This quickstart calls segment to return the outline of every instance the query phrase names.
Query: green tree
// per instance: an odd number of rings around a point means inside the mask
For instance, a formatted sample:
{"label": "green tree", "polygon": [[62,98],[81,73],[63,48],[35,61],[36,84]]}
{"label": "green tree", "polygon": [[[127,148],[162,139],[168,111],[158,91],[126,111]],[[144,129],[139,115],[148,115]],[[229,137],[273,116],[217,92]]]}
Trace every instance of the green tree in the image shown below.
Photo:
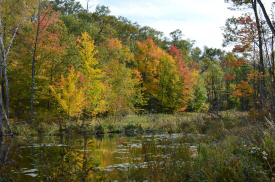
{"label": "green tree", "polygon": [[67,15],[72,14],[76,14],[83,10],[84,10],[80,3],[81,2],[78,2],[74,0],[55,0],[52,2],[54,5],[54,9],[58,11],[60,11],[60,13]]}

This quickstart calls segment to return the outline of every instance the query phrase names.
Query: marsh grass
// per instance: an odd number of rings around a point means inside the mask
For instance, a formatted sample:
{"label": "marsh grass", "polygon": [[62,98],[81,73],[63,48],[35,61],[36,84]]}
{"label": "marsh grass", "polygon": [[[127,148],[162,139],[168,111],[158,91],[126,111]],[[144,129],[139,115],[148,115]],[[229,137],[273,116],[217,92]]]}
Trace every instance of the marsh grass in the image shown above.
{"label": "marsh grass", "polygon": [[[129,148],[131,155],[133,155],[130,165],[125,170],[117,169],[101,177],[110,181],[118,180],[116,181],[275,181],[275,154],[274,129],[268,128],[263,122],[250,122],[248,115],[244,112],[232,111],[225,111],[220,113],[223,119],[218,118],[214,115],[202,113],[178,113],[173,115],[163,114],[156,114],[132,115],[114,119],[113,117],[98,118],[94,118],[84,121],[67,121],[62,123],[62,130],[59,123],[44,123],[44,122],[33,124],[12,124],[13,130],[22,135],[35,135],[43,133],[52,135],[63,134],[73,135],[81,133],[84,134],[99,134],[112,132],[125,133],[133,131],[140,133],[147,131],[157,131],[168,135],[172,133],[182,133],[179,143],[168,137],[158,140],[153,137],[149,140],[140,136],[140,140],[142,140],[142,148]],[[134,157],[137,153],[141,153],[142,157],[138,159]]]}
{"label": "marsh grass", "polygon": [[[140,125],[140,128],[147,129],[156,129],[162,132],[171,133],[184,133],[179,146],[175,146],[171,140],[166,140],[156,141],[153,139],[149,141],[144,139],[142,143],[142,159],[138,161],[133,161],[127,170],[117,170],[114,176],[110,176],[109,179],[121,181],[218,181],[274,181],[275,161],[275,154],[274,129],[270,129],[261,122],[255,123],[250,122],[247,113],[234,111],[221,112],[222,119],[217,118],[213,115],[197,113],[187,113],[172,115],[159,114],[157,115],[146,115],[123,118],[119,124],[126,126],[131,129],[137,129],[134,127]],[[160,146],[169,146],[167,147],[158,147]]]}
{"label": "marsh grass", "polygon": [[[171,133],[187,133],[200,134],[215,135],[219,136],[222,130],[230,130],[233,128],[237,128],[246,127],[252,124],[247,119],[247,113],[235,111],[225,111],[220,113],[224,119],[216,119],[214,115],[203,113],[190,113],[186,112],[174,114],[153,114],[149,113],[141,115],[130,115],[117,118],[116,120],[111,116],[103,118],[92,118],[88,120],[68,120],[61,122],[63,133],[69,133],[73,134],[86,132],[87,133],[122,133],[132,131],[134,130],[140,132],[148,130],[152,130],[160,132]],[[21,135],[36,134],[47,134],[54,135],[60,133],[60,123],[59,122],[41,122],[22,124],[18,125],[12,123],[14,133]]]}
{"label": "marsh grass", "polygon": [[[119,176],[116,180],[139,181],[270,181],[274,180],[274,157],[275,147],[274,139],[271,138],[270,133],[272,131],[266,131],[262,137],[261,142],[256,145],[252,142],[247,145],[242,142],[238,136],[228,136],[218,142],[211,142],[207,140],[197,142],[196,146],[190,146],[194,139],[190,141],[188,137],[183,137],[179,146],[173,148],[173,142],[168,140],[164,140],[157,142],[154,139],[150,141],[144,140],[142,144],[142,153],[143,157],[141,161],[133,162],[129,169],[124,171],[118,171]],[[169,147],[158,147],[161,145]],[[146,166],[139,164],[143,164],[146,163]]]}

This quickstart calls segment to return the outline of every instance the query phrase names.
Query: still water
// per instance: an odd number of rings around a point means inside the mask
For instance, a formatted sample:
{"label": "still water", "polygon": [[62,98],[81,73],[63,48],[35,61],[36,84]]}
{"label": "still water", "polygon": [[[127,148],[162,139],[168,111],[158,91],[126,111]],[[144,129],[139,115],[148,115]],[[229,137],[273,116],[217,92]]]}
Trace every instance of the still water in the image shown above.
{"label": "still water", "polygon": [[[182,136],[181,134],[174,134],[170,135],[162,134],[150,134],[144,135],[128,136],[117,134],[109,134],[107,135],[91,136],[85,135],[69,136],[56,136],[24,137],[5,138],[1,140],[0,151],[0,181],[89,181],[111,179],[117,169],[122,170],[128,170],[131,164],[139,164],[145,167],[148,161],[145,159],[144,148],[147,141],[154,142],[158,148],[163,148],[167,147],[172,148],[180,144]],[[162,158],[169,157],[169,153],[161,156]],[[167,142],[162,142],[170,140]]]}

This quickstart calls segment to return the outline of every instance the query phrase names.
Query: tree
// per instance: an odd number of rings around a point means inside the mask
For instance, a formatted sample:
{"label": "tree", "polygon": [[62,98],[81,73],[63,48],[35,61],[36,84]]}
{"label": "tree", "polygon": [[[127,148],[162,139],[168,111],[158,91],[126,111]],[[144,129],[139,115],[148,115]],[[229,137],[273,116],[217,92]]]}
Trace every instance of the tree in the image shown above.
{"label": "tree", "polygon": [[250,72],[253,68],[252,66],[247,59],[243,58],[239,58],[235,56],[232,52],[228,52],[225,58],[225,59],[222,64],[222,67],[225,74],[224,80],[225,82],[226,91],[225,92],[227,100],[228,105],[227,108],[235,108],[241,106],[242,109],[245,110],[247,109],[247,100],[232,97],[232,93],[235,91],[235,87],[243,81],[247,81],[247,77]]}
{"label": "tree", "polygon": [[261,0],[225,0],[225,2],[233,2],[235,6],[238,6],[247,5],[251,4],[256,17],[259,16],[255,14],[257,14],[257,4],[259,5],[261,9],[267,23],[274,37],[275,35],[275,30],[274,26],[271,21],[269,15],[268,15],[264,6]]}
{"label": "tree", "polygon": [[208,109],[206,106],[207,106],[206,102],[208,97],[207,96],[207,92],[203,78],[198,73],[195,76],[196,80],[196,84],[194,85],[193,90],[192,97],[190,97],[190,99],[188,103],[188,110],[198,112],[200,112],[203,108]]}
{"label": "tree", "polygon": [[223,97],[225,93],[225,87],[224,76],[225,76],[221,66],[216,59],[215,61],[211,62],[208,69],[207,70],[204,74],[206,85],[206,86],[208,93],[208,99],[210,103],[214,110],[220,110]]}
{"label": "tree", "polygon": [[84,76],[85,81],[85,85],[88,89],[85,90],[85,94],[87,95],[87,100],[86,100],[88,104],[86,108],[85,108],[91,115],[95,115],[99,112],[104,110],[104,99],[103,101],[104,86],[101,80],[103,76],[103,75],[102,71],[98,68],[97,69],[98,62],[94,56],[99,51],[95,50],[94,42],[89,35],[86,32],[82,34],[82,36],[78,41],[78,47],[81,60],[81,62],[80,69]]}
{"label": "tree", "polygon": [[[147,101],[147,109],[160,112],[172,112],[181,108],[183,111],[185,107],[186,108],[188,100],[188,96],[191,91],[191,85],[192,79],[188,80],[188,78],[191,78],[192,73],[186,68],[184,62],[181,61],[181,55],[178,54],[179,50],[177,50],[173,47],[170,52],[170,55],[155,45],[152,39],[149,39],[143,42],[137,42],[139,52],[136,56],[135,64],[142,77],[142,83],[141,85],[144,90],[144,96]],[[171,56],[173,54],[174,58]]]}
{"label": "tree", "polygon": [[176,30],[172,32],[169,34],[172,38],[172,45],[176,47],[177,47],[177,45],[180,40],[182,40],[183,35],[181,30],[177,29]]}
{"label": "tree", "polygon": [[175,61],[175,68],[178,72],[180,81],[181,93],[182,91],[181,97],[180,95],[179,100],[181,100],[181,108],[179,108],[179,110],[184,111],[187,107],[190,100],[193,99],[194,89],[196,86],[198,77],[195,70],[191,68],[188,67],[187,61],[183,60],[183,55],[179,52],[181,51],[177,49],[173,46],[171,46],[169,52],[170,56],[171,54]]}
{"label": "tree", "polygon": [[190,40],[190,39],[183,40],[183,35],[181,30],[177,29],[176,30],[170,33],[169,35],[171,36],[172,40],[170,44],[174,46],[176,48],[180,50],[184,57],[185,57],[190,60],[189,55],[191,52],[193,46],[195,42],[194,40]]}
{"label": "tree", "polygon": [[116,31],[113,27],[115,26],[117,22],[117,18],[114,16],[109,15],[110,13],[109,7],[102,5],[103,6],[97,5],[95,12],[92,15],[93,18],[96,23],[97,30],[96,31],[93,37],[94,37],[96,43],[98,44],[107,40],[110,38],[115,37]]}
{"label": "tree", "polygon": [[[232,2],[235,7],[245,7],[251,10],[254,14],[254,18],[245,13],[242,17],[237,18],[226,25],[226,31],[231,32],[234,36],[226,40],[233,42],[238,40],[241,44],[236,46],[234,51],[242,52],[249,50],[251,54],[249,55],[253,62],[254,69],[253,74],[254,78],[249,83],[253,85],[253,89],[254,96],[253,100],[250,100],[251,109],[258,110],[262,108],[267,108],[268,112],[262,112],[262,118],[270,118],[271,115],[274,115],[274,111],[273,106],[274,95],[272,92],[274,80],[271,78],[274,78],[274,69],[271,69],[274,62],[273,50],[274,44],[273,40],[274,32],[274,26],[271,22],[269,17],[263,5],[261,0],[233,0],[225,2]],[[233,22],[236,29],[235,29],[228,25]],[[268,79],[267,69],[269,66],[270,78]],[[246,53],[243,53],[244,56],[248,57]]]}
{"label": "tree", "polygon": [[81,2],[77,2],[74,0],[55,0],[51,3],[53,3],[54,7],[55,10],[60,11],[61,14],[69,15],[70,14],[76,14],[83,10],[84,10],[80,3]]}
{"label": "tree", "polygon": [[115,121],[119,114],[124,114],[133,112],[138,111],[143,104],[143,98],[141,94],[140,85],[142,81],[138,70],[127,67],[127,64],[131,63],[134,58],[134,54],[130,50],[129,46],[123,46],[118,39],[111,39],[104,42],[100,47],[100,51],[98,57],[102,64],[102,69],[104,70],[106,78],[104,78],[106,87],[106,96],[107,112],[115,114]]}
{"label": "tree", "polygon": [[33,54],[32,65],[32,79],[31,96],[31,118],[30,118],[32,122],[34,119],[34,105],[33,107],[34,101],[34,95],[35,83],[34,79],[35,73],[35,69],[36,53],[37,47],[39,35],[41,30],[40,31],[41,21],[41,0],[39,0],[38,6],[38,10],[37,19],[38,19],[37,23],[37,27],[35,41]]}
{"label": "tree", "polygon": [[20,28],[20,36],[16,37],[13,49],[11,51],[11,63],[9,67],[10,73],[9,77],[11,81],[10,87],[13,92],[11,92],[10,99],[12,109],[11,114],[23,120],[30,120],[30,109],[33,122],[42,120],[40,119],[51,120],[54,118],[46,117],[48,118],[42,117],[46,112],[50,115],[54,117],[53,113],[55,112],[54,105],[54,99],[48,86],[52,84],[56,79],[60,79],[60,74],[65,74],[71,65],[76,65],[79,61],[74,54],[77,54],[75,50],[75,38],[69,35],[67,29],[64,24],[60,19],[59,13],[53,11],[51,5],[45,2],[41,2],[40,17],[35,13],[36,21],[30,21]]}
{"label": "tree", "polygon": [[164,33],[160,31],[154,29],[148,26],[146,26],[140,27],[139,25],[139,29],[137,35],[136,33],[136,38],[134,40],[141,42],[146,41],[148,39],[152,39],[154,43],[155,44],[161,48],[165,50],[168,50],[169,48],[167,43],[169,42],[164,38]]}
{"label": "tree", "polygon": [[139,25],[136,24],[138,23],[133,23],[129,20],[127,18],[123,17],[119,16],[121,17],[118,17],[118,20],[115,28],[117,32],[117,37],[123,44],[128,46],[131,48],[135,47],[136,45],[135,40],[139,30]]}
{"label": "tree", "polygon": [[[9,131],[11,134],[11,130],[8,123],[9,111],[9,84],[7,70],[7,57],[14,39],[20,26],[25,22],[29,20],[33,6],[33,1],[29,0],[23,0],[19,2],[15,0],[7,1],[4,3],[0,0],[0,36],[1,52],[1,56],[0,62],[1,60],[0,75],[1,73],[0,79],[2,76],[2,69],[4,73],[4,79],[6,91],[5,95],[6,95],[5,99],[6,113],[5,111],[3,102],[4,98],[2,98],[2,92],[3,86],[1,83],[0,89],[0,93],[1,97],[0,102],[0,135],[3,135],[2,119],[4,116],[4,121],[5,121]],[[1,66],[3,61],[3,67]]]}
{"label": "tree", "polygon": [[69,70],[68,76],[65,78],[62,74],[60,81],[57,82],[53,85],[49,85],[50,90],[51,88],[52,94],[56,99],[61,108],[61,111],[65,112],[67,118],[68,117],[80,117],[80,115],[87,104],[86,99],[85,91],[87,88],[83,85],[85,81],[83,77],[80,72],[76,72],[74,67],[70,67],[72,68]]}

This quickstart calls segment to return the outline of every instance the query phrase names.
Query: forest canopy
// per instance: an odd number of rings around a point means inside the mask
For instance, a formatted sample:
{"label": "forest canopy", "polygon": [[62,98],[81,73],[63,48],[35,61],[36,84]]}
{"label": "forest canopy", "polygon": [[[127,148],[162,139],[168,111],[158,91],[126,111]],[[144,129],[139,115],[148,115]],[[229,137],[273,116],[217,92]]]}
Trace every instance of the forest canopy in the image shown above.
{"label": "forest canopy", "polygon": [[24,0],[19,3],[15,0],[5,1],[0,1],[0,42],[1,46],[0,67],[0,96],[0,134],[3,134],[3,122],[9,129],[8,120],[16,121],[21,120],[32,122],[55,122],[68,119],[100,116],[137,114],[146,112],[155,113],[171,113],[188,111],[199,112],[217,112],[223,110],[234,109],[250,111],[251,120],[263,120],[274,126],[274,92],[275,86],[274,59],[274,16],[267,13],[261,0],[244,1],[240,0],[225,1],[231,3],[232,8],[243,8],[243,14],[239,17],[232,17],[227,20],[223,28],[224,46],[235,45],[231,53],[217,48],[204,47],[203,50],[194,46],[194,41],[184,38],[182,31],[178,29],[170,33],[170,38],[165,38],[163,32],[132,22],[125,17],[118,17],[111,15],[111,10],[103,5],[97,5],[95,12],[90,12],[74,0]]}

